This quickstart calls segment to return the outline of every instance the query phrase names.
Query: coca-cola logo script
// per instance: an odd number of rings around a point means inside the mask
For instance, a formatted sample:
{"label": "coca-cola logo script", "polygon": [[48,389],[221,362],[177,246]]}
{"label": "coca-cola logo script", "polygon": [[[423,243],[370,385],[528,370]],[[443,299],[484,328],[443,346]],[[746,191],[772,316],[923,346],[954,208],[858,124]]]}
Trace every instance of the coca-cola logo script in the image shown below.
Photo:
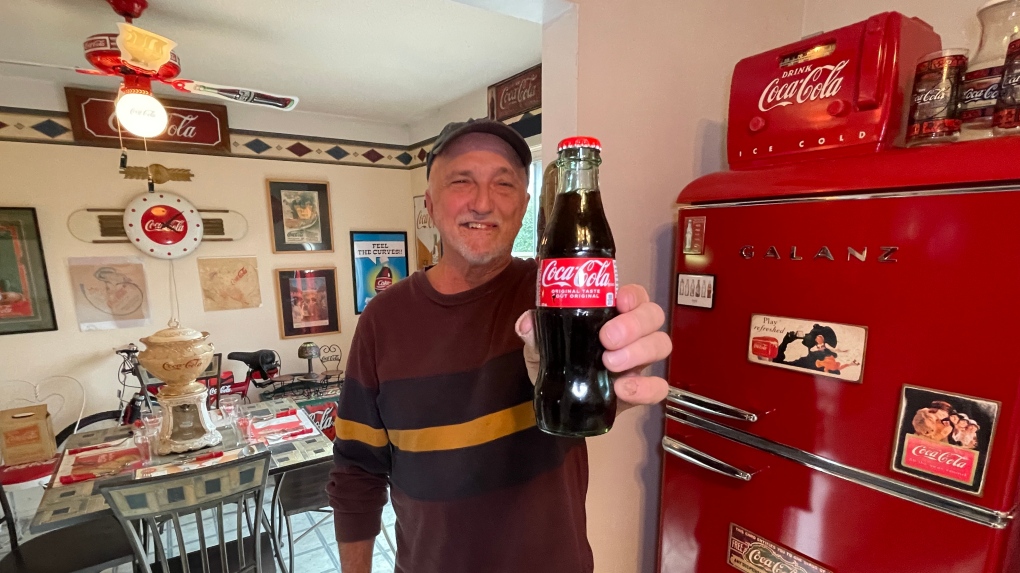
{"label": "coca-cola logo script", "polygon": [[617,280],[615,260],[610,258],[554,258],[541,260],[537,304],[541,306],[564,308],[615,307],[617,289]]}
{"label": "coca-cola logo script", "polygon": [[763,91],[759,99],[758,107],[760,111],[765,112],[781,107],[834,97],[839,93],[842,85],[842,73],[849,63],[848,59],[833,65],[826,65],[818,66],[808,69],[803,76],[785,83],[780,83],[788,75],[784,74],[784,78],[777,78],[771,81]]}

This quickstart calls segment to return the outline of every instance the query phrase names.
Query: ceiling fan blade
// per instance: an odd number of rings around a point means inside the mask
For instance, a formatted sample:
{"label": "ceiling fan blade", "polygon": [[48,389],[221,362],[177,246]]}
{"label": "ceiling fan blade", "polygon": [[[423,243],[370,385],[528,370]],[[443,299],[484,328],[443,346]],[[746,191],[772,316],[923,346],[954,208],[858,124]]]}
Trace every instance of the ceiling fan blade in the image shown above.
{"label": "ceiling fan blade", "polygon": [[76,71],[80,73],[87,73],[91,75],[109,75],[107,72],[89,67],[72,67],[68,65],[58,65],[50,63],[42,63],[30,61],[12,60],[0,60],[0,63],[5,63],[13,65],[22,65],[26,67],[44,67],[52,69],[62,69],[68,71]]}
{"label": "ceiling fan blade", "polygon": [[293,96],[285,96],[256,91],[250,89],[225,86],[182,79],[164,81],[179,91],[214,97],[236,102],[271,107],[286,111],[294,109],[298,102],[298,98]]}

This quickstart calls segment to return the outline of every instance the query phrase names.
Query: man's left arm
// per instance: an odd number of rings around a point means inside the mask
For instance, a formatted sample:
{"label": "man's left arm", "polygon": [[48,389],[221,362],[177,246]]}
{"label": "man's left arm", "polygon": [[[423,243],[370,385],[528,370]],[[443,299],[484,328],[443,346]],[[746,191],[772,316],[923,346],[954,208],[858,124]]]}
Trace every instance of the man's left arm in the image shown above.
{"label": "man's left arm", "polygon": [[[668,383],[661,377],[644,375],[644,370],[650,365],[668,357],[672,350],[672,344],[668,334],[660,330],[665,320],[665,314],[661,307],[650,300],[646,290],[641,285],[625,285],[619,289],[617,301],[618,316],[606,323],[599,333],[600,340],[607,351],[603,354],[603,362],[607,370],[616,374],[614,388],[618,399],[623,403],[620,410],[633,405],[655,404],[665,399],[668,393]],[[525,341],[524,355],[532,382],[536,380],[539,360],[533,329],[533,313],[529,311],[520,317],[515,327],[518,335]]]}

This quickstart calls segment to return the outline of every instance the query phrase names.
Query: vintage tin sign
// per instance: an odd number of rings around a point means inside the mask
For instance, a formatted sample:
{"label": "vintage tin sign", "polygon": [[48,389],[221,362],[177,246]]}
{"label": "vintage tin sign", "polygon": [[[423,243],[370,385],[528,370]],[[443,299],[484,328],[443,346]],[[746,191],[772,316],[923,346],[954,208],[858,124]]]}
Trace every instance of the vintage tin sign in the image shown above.
{"label": "vintage tin sign", "polygon": [[902,394],[892,470],[976,495],[981,494],[994,432],[1001,406],[999,402],[913,386],[905,385]]}
{"label": "vintage tin sign", "polygon": [[754,363],[782,368],[859,383],[862,379],[867,333],[866,327],[840,324],[824,321],[788,318],[755,313],[752,317],[747,353],[748,360]]}
{"label": "vintage tin sign", "polygon": [[684,217],[682,221],[682,252],[686,255],[699,255],[704,254],[706,224],[707,218],[704,216],[696,217]]}
{"label": "vintage tin sign", "polygon": [[832,571],[781,545],[767,540],[740,526],[730,523],[730,530],[727,564],[738,570],[747,573],[833,573]]}

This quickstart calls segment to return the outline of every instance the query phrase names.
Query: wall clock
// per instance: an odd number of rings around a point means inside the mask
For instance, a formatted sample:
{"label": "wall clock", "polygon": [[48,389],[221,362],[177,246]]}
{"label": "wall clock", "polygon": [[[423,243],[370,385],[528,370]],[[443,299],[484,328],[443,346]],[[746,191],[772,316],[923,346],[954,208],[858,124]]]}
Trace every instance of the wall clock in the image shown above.
{"label": "wall clock", "polygon": [[125,209],[123,219],[124,229],[131,244],[147,255],[162,259],[176,259],[190,254],[196,250],[202,242],[204,230],[201,214],[189,201],[173,193],[159,192],[141,194],[131,201]]}

